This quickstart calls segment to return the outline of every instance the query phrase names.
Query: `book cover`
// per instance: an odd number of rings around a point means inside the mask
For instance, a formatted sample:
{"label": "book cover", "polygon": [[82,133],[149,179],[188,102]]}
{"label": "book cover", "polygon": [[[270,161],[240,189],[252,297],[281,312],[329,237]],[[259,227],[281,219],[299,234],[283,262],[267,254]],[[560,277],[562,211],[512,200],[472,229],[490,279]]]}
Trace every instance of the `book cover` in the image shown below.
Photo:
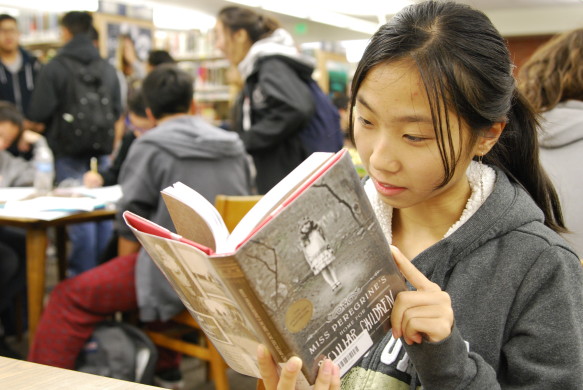
{"label": "book cover", "polygon": [[[164,234],[155,234],[147,238],[172,242],[169,248],[158,250],[149,249],[152,245],[144,245],[157,263],[177,263],[161,267],[197,321],[202,321],[204,330],[231,367],[244,374],[257,376],[255,354],[257,342],[264,343],[280,364],[296,354],[304,361],[302,370],[308,383],[313,384],[322,358],[328,357],[340,366],[341,374],[345,373],[364,353],[390,329],[389,319],[396,294],[407,287],[391,256],[390,249],[347,152],[341,151],[287,192],[276,208],[269,206],[269,211],[246,239],[232,253],[213,253],[213,249],[195,248],[193,243],[208,239],[210,228],[201,225],[200,218],[196,219],[198,228],[193,228],[184,217],[194,210],[173,198],[169,210],[179,234],[188,233],[184,237],[168,232],[166,238],[159,238]],[[232,366],[232,354],[246,355],[244,371]],[[196,275],[198,288],[191,287],[183,274]],[[209,301],[221,308],[209,311]],[[235,345],[224,350],[221,346],[228,343]],[[208,270],[204,277],[199,275],[201,269]],[[176,271],[180,263],[183,271]]]}

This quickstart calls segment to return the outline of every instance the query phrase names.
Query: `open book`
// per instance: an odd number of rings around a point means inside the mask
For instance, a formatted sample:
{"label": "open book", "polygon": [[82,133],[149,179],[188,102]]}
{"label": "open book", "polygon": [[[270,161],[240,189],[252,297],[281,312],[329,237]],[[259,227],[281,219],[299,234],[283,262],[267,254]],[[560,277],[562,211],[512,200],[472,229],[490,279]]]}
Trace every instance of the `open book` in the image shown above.
{"label": "open book", "polygon": [[377,341],[390,329],[389,319],[396,294],[407,287],[391,256],[390,249],[346,150],[335,153],[315,153],[263,197],[229,234],[216,208],[193,190],[179,183],[161,191],[178,233],[174,233],[130,212],[124,212],[126,222],[168,279],[184,303],[231,368],[243,374],[259,377],[255,354],[258,343],[264,343],[280,364],[294,355],[301,357],[304,386],[314,383],[320,361],[327,356],[340,366],[342,375]]}

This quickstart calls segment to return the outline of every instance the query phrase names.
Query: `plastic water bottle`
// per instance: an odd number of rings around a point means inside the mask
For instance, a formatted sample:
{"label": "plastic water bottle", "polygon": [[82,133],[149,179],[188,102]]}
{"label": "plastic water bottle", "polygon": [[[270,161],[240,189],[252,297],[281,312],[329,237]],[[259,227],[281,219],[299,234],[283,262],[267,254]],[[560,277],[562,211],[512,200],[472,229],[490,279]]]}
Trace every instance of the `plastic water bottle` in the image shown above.
{"label": "plastic water bottle", "polygon": [[53,189],[54,173],[54,161],[52,152],[48,146],[45,139],[41,138],[35,143],[33,159],[36,170],[34,180],[34,187],[37,195],[45,195]]}

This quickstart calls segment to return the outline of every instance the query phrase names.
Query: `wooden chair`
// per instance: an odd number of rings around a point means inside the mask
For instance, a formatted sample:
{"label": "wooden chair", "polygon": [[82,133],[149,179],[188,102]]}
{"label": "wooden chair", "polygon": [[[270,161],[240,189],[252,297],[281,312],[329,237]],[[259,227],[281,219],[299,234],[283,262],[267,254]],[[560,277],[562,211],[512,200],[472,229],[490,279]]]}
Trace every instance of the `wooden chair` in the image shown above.
{"label": "wooden chair", "polygon": [[[162,331],[155,331],[147,330],[146,332],[156,345],[188,355],[202,360],[207,363],[207,379],[213,380],[215,385],[215,390],[229,390],[229,385],[227,374],[227,366],[218,352],[202,331],[200,327],[188,311],[184,310],[170,320],[178,326]],[[234,196],[218,195],[215,200],[215,206],[223,218],[227,227],[230,232],[239,221],[262,196]],[[199,342],[197,343],[186,341],[181,338],[186,334],[194,332],[198,334]]]}
{"label": "wooden chair", "polygon": [[235,196],[217,195],[215,202],[215,206],[222,217],[228,230],[231,232],[238,223],[257,202],[261,199],[261,195],[241,196]]}

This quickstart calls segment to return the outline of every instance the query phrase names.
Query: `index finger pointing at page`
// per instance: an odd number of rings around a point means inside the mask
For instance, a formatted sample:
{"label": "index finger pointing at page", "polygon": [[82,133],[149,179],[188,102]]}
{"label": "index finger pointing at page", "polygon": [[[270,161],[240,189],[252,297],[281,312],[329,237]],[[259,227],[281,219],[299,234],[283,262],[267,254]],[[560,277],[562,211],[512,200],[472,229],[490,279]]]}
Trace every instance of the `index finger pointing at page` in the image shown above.
{"label": "index finger pointing at page", "polygon": [[391,251],[394,258],[400,270],[403,275],[417,290],[430,291],[440,291],[439,286],[432,282],[412,264],[412,262],[395,246],[391,245]]}

